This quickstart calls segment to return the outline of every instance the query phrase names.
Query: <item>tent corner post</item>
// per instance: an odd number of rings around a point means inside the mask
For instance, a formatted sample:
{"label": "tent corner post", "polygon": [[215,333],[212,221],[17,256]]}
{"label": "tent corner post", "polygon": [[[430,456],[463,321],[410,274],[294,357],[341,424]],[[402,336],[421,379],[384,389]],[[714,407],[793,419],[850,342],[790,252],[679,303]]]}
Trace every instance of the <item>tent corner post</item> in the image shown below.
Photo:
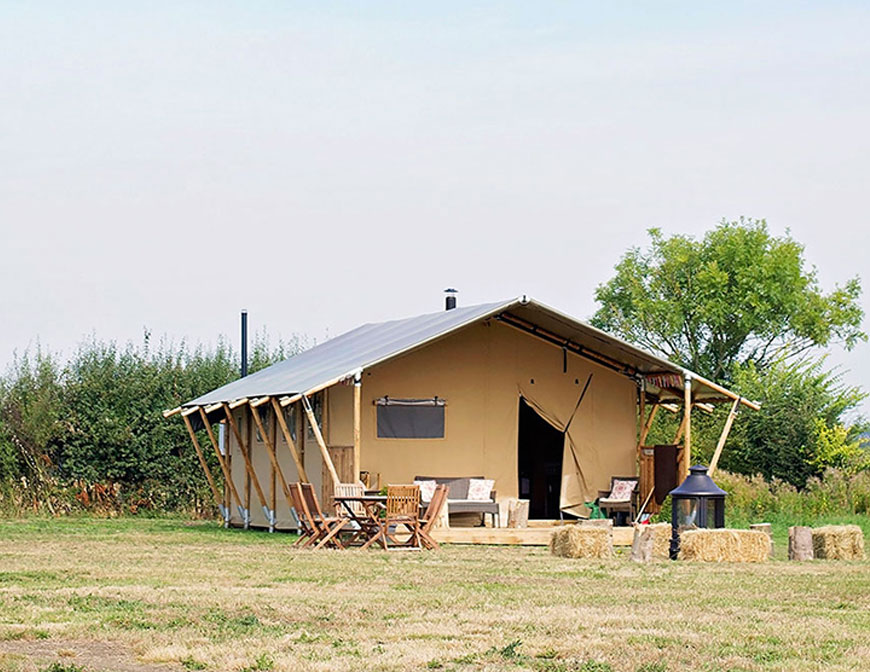
{"label": "tent corner post", "polygon": [[353,476],[354,482],[360,481],[361,461],[361,392],[362,378],[361,371],[354,376],[353,393]]}
{"label": "tent corner post", "polygon": [[687,371],[684,376],[684,446],[680,462],[680,483],[688,476],[691,459],[692,440],[691,433],[692,393],[692,374]]}

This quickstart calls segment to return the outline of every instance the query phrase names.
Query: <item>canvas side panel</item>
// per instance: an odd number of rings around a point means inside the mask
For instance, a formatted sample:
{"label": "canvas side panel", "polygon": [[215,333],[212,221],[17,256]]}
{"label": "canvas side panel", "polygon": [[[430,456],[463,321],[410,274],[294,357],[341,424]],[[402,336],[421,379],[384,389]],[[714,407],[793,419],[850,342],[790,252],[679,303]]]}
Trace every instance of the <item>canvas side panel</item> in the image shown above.
{"label": "canvas side panel", "polygon": [[[482,476],[488,473],[483,447],[485,432],[486,349],[481,327],[473,326],[435,344],[385,363],[364,373],[362,384],[361,430],[362,434],[361,469],[380,475],[380,484],[409,482],[417,475],[444,476]],[[393,439],[377,437],[375,400],[384,396],[399,398],[430,398],[436,396],[447,400],[445,415],[445,439]]]}

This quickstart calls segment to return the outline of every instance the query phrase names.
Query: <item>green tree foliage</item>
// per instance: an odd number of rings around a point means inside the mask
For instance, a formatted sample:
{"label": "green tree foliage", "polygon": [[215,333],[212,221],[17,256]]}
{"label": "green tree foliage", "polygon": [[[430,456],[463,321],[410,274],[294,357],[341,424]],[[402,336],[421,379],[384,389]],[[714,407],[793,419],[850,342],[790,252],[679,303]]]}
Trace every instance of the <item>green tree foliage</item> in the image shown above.
{"label": "green tree foliage", "polygon": [[[209,349],[161,342],[155,346],[147,331],[141,344],[124,346],[95,340],[84,342],[65,365],[41,348],[16,358],[5,376],[0,381],[0,481],[25,490],[34,502],[45,501],[64,484],[117,483],[143,506],[186,508],[209,500],[207,487],[184,425],[176,419],[164,420],[161,412],[238,378],[238,355],[224,341]],[[298,338],[272,346],[264,332],[253,338],[249,367],[252,372],[304,349],[305,341]],[[221,471],[213,464],[216,477]]]}
{"label": "green tree foliage", "polygon": [[650,229],[651,244],[648,250],[630,249],[617,264],[615,277],[596,288],[596,300],[602,305],[593,318],[593,324],[715,380],[730,380],[734,365],[752,363],[761,368],[778,358],[797,356],[816,346],[826,346],[838,341],[849,348],[867,336],[860,329],[863,312],[858,301],[862,287],[857,277],[827,293],[821,291],[815,270],[805,266],[803,247],[789,236],[773,237],[764,220],[743,220],[721,223],[700,240],[680,235],[664,237],[659,229]]}
{"label": "green tree foliage", "polygon": [[729,438],[729,449],[723,452],[721,464],[725,469],[746,474],[760,473],[767,478],[775,478],[801,487],[812,477],[819,477],[827,468],[837,468],[848,474],[870,467],[870,458],[853,431],[841,419],[868,396],[859,389],[844,385],[839,374],[823,369],[824,360],[793,362],[777,360],[761,371],[753,363],[736,368],[734,384],[742,394],[761,401],[761,410],[756,412],[743,411]]}
{"label": "green tree foliage", "polygon": [[[596,297],[601,306],[592,323],[712,379],[727,384],[746,397],[762,402],[761,412],[743,411],[735,424],[720,463],[724,470],[779,479],[800,488],[832,467],[848,474],[868,467],[867,454],[844,419],[866,396],[858,389],[843,385],[839,375],[823,369],[823,360],[812,359],[812,348],[840,343],[849,348],[867,336],[861,331],[860,283],[857,277],[825,294],[820,288],[815,270],[806,266],[803,247],[789,236],[773,237],[762,219],[721,223],[700,240],[678,235],[666,237],[657,229],[650,230],[651,244],[647,250],[630,249],[618,263],[614,277],[597,288]],[[728,409],[719,407],[713,415],[693,414],[693,452],[699,460],[710,459]],[[650,435],[651,442],[672,440],[679,417],[664,416]]]}

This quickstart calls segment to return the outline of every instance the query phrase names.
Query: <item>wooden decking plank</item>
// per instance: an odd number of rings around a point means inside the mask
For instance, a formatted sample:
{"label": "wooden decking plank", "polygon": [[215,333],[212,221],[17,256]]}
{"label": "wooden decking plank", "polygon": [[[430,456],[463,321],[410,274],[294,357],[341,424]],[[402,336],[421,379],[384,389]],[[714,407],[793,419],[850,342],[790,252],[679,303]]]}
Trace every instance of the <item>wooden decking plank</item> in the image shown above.
{"label": "wooden decking plank", "polygon": [[[518,529],[504,528],[468,527],[437,528],[432,531],[433,538],[439,543],[497,545],[546,546],[553,531],[554,525]],[[613,529],[613,546],[631,546],[633,538],[633,527],[617,527]]]}

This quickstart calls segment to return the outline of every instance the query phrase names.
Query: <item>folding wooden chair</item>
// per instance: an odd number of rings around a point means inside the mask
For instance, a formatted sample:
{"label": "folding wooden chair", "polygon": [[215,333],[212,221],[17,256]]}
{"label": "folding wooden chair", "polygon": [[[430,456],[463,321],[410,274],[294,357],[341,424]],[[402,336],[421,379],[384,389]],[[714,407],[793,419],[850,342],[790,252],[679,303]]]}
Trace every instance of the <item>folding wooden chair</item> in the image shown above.
{"label": "folding wooden chair", "polygon": [[[420,488],[416,485],[388,485],[385,516],[382,531],[385,548],[389,548],[389,542],[406,547],[420,548],[419,524],[420,516]],[[395,538],[390,535],[390,526],[404,525],[409,531],[411,536],[407,542],[401,544]]]}
{"label": "folding wooden chair", "polygon": [[308,483],[301,483],[300,487],[305,507],[311,518],[312,523],[318,532],[317,542],[314,548],[318,549],[328,545],[341,549],[346,548],[337,536],[349,519],[345,517],[327,516],[322,511],[312,484]]}
{"label": "folding wooden chair", "polygon": [[[362,502],[350,500],[343,503],[335,501],[335,508],[336,516],[343,517],[351,517],[344,532],[348,533],[344,543],[351,544],[357,541],[362,536],[371,537],[371,530],[377,525],[370,520],[368,512]],[[334,496],[339,497],[362,497],[365,493],[365,486],[360,482],[355,483],[339,483],[334,486]]]}
{"label": "folding wooden chair", "polygon": [[437,486],[424,514],[418,521],[418,532],[421,544],[428,549],[435,550],[439,549],[438,543],[430,536],[430,532],[434,524],[438,519],[442,509],[446,502],[448,491],[447,485],[442,484]]}
{"label": "folding wooden chair", "polygon": [[305,548],[316,542],[320,535],[318,527],[314,521],[314,518],[308,509],[303,496],[300,483],[289,483],[288,488],[289,494],[299,525],[300,536],[293,545]]}

